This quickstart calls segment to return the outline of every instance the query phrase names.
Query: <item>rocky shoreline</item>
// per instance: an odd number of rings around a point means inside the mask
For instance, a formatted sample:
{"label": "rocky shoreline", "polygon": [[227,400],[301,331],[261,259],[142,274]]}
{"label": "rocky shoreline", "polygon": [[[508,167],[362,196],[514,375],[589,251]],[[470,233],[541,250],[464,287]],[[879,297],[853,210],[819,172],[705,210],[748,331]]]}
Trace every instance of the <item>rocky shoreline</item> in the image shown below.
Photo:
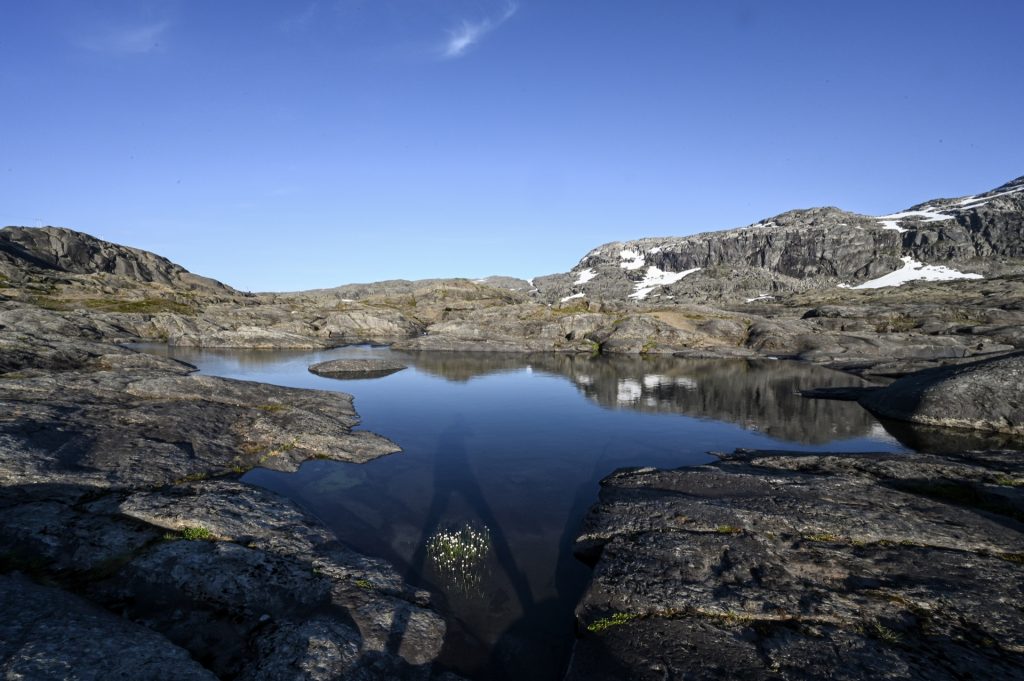
{"label": "rocky shoreline", "polygon": [[[193,375],[193,368],[175,360],[139,354],[96,338],[97,321],[56,312],[16,310],[0,312],[0,481],[0,601],[10,615],[0,629],[0,663],[11,678],[104,677],[109,650],[132,649],[118,664],[154,678],[355,678],[456,679],[433,663],[444,645],[445,621],[430,608],[428,593],[413,590],[383,561],[354,553],[290,501],[237,480],[254,465],[290,471],[311,457],[363,462],[398,450],[388,440],[352,429],[359,419],[343,395]],[[610,474],[577,542],[577,554],[596,569],[578,609],[579,636],[567,679],[658,678],[905,678],[931,669],[936,678],[1013,678],[1024,662],[1024,532],[1024,462],[1017,451],[898,455],[834,455],[739,451],[710,466],[672,471],[634,470]],[[950,396],[959,416],[970,417],[965,405],[998,400],[1008,423],[1019,417],[1020,353],[922,372],[881,388],[856,384],[822,391],[824,397],[881,401],[886,393],[905,394],[904,383]],[[978,403],[974,389],[1002,391]]]}
{"label": "rocky shoreline", "polygon": [[13,329],[8,315],[0,313],[0,509],[0,599],[6,615],[0,629],[0,665],[6,678],[197,678],[277,679],[390,678],[419,679],[452,678],[432,666],[444,643],[445,621],[429,607],[429,595],[406,586],[391,565],[341,546],[320,522],[280,496],[238,481],[254,465],[289,471],[311,457],[361,462],[399,450],[393,443],[369,433],[351,431],[358,420],[348,396],[194,375],[190,366],[85,338],[65,320],[59,337],[42,329],[63,322],[58,315],[39,312],[31,329],[22,314]]}
{"label": "rocky shoreline", "polygon": [[581,630],[567,680],[695,678],[699,679],[1024,679],[1024,461],[1018,451],[971,452],[954,456],[885,454],[835,455],[740,450],[711,465],[677,470],[621,470],[609,476],[577,542],[577,555],[594,565],[594,577],[577,610]]}
{"label": "rocky shoreline", "polygon": [[[0,668],[5,678],[302,679],[456,679],[434,663],[444,646],[445,622],[387,563],[343,547],[320,522],[286,499],[239,481],[254,466],[290,471],[313,457],[360,463],[398,451],[392,442],[359,430],[350,397],[194,375],[190,365],[126,350],[117,343],[146,340],[196,347],[320,349],[355,343],[385,343],[406,351],[537,352],[583,385],[583,374],[559,360],[601,354],[633,355],[654,365],[702,359],[801,360],[861,377],[806,393],[809,398],[854,399],[876,414],[902,420],[916,455],[827,455],[739,451],[710,466],[675,471],[629,470],[610,474],[577,542],[577,553],[596,569],[578,609],[579,636],[567,679],[1024,678],[1024,498],[1020,439],[1024,429],[1024,247],[1021,240],[1024,177],[983,195],[932,201],[883,220],[827,208],[793,211],[739,230],[605,245],[590,252],[569,272],[525,281],[506,277],[382,282],[295,293],[247,293],[191,273],[159,256],[61,228],[0,229],[0,606]],[[363,364],[317,369],[347,379],[400,369]],[[986,452],[969,450],[951,426],[987,431]],[[615,403],[618,392],[588,376],[585,388],[600,402]],[[878,277],[930,275],[900,286],[875,287]]]}

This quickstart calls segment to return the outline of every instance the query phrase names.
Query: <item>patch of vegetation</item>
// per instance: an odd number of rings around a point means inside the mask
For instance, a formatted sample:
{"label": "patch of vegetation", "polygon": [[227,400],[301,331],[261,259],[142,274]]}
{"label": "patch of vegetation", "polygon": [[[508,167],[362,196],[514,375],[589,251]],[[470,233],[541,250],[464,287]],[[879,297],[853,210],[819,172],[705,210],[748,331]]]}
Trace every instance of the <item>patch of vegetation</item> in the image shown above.
{"label": "patch of vegetation", "polygon": [[486,526],[475,526],[469,522],[460,527],[452,529],[439,529],[428,539],[426,547],[427,555],[434,570],[442,576],[450,587],[465,593],[475,592],[480,586],[484,577],[487,559],[492,550],[492,542],[489,530]]}
{"label": "patch of vegetation", "polygon": [[640,354],[647,354],[657,348],[657,342],[652,339],[648,339],[644,344],[640,350]]}
{"label": "patch of vegetation", "polygon": [[185,540],[192,541],[213,540],[215,537],[213,533],[205,527],[199,526],[186,526],[175,532],[168,532],[163,536],[164,540],[171,541],[180,539]]}
{"label": "patch of vegetation", "polygon": [[358,587],[367,590],[372,590],[373,588],[372,583],[365,579],[356,579],[354,582]]}
{"label": "patch of vegetation", "polygon": [[903,638],[902,634],[887,627],[877,621],[873,621],[865,629],[866,634],[885,642],[893,645],[901,643]]}
{"label": "patch of vegetation", "polygon": [[589,624],[586,628],[588,632],[595,633],[601,632],[616,626],[619,626],[639,617],[639,615],[628,613],[617,612],[607,617],[601,618]]}
{"label": "patch of vegetation", "polygon": [[[299,444],[297,440],[292,440],[291,442],[283,443],[278,443],[272,444],[267,447],[263,447],[256,450],[258,452],[264,452],[262,456],[258,459],[258,464],[262,464],[274,457],[280,456],[297,448]],[[242,447],[244,451],[245,446]]]}
{"label": "patch of vegetation", "polygon": [[749,624],[755,621],[755,618],[751,615],[732,610],[729,610],[722,613],[703,613],[704,615],[718,619],[727,624],[734,625]]}
{"label": "patch of vegetation", "polygon": [[742,528],[737,527],[729,525],[720,525],[715,529],[715,533],[725,535],[735,535],[742,534],[743,532]]}
{"label": "patch of vegetation", "polygon": [[1002,553],[997,555],[1000,559],[1019,564],[1024,564],[1024,553]]}
{"label": "patch of vegetation", "polygon": [[994,484],[1002,486],[1017,487],[1024,486],[1024,479],[1016,478],[1006,475],[1000,475],[994,480]]}
{"label": "patch of vegetation", "polygon": [[265,451],[267,448],[264,444],[256,442],[244,442],[239,447],[243,454],[250,455],[250,456],[258,454]]}
{"label": "patch of vegetation", "polygon": [[843,537],[832,533],[819,533],[813,534],[803,535],[803,538],[809,541],[816,542],[839,542],[844,541]]}
{"label": "patch of vegetation", "polygon": [[273,413],[283,412],[289,410],[288,406],[281,404],[271,403],[266,404],[256,405],[256,409],[263,411]]}
{"label": "patch of vegetation", "polygon": [[550,309],[552,316],[559,317],[590,312],[589,311],[589,302],[584,301],[565,306],[554,307]]}
{"label": "patch of vegetation", "polygon": [[151,314],[165,312],[187,315],[194,315],[197,311],[193,306],[166,299],[119,300],[101,299],[84,299],[66,298],[49,295],[34,295],[29,299],[31,303],[43,309],[58,311],[64,311],[83,308],[104,312],[129,313],[142,313]]}
{"label": "patch of vegetation", "polygon": [[278,444],[273,446],[270,453],[273,455],[277,455],[291,451],[298,447],[298,440],[292,440],[291,442]]}

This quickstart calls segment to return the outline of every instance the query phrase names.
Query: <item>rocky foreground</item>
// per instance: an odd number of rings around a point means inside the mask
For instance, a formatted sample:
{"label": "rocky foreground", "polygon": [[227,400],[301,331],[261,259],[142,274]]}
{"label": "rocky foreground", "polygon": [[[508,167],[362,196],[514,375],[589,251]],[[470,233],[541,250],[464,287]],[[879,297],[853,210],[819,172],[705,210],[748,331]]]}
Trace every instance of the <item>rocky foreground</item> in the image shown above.
{"label": "rocky foreground", "polygon": [[[0,228],[0,644],[0,669],[8,679],[115,678],[190,679],[434,679],[446,628],[424,594],[410,589],[387,564],[341,547],[319,522],[280,496],[239,483],[239,476],[256,465],[290,471],[310,457],[362,462],[397,450],[383,438],[352,430],[358,418],[345,396],[196,376],[188,365],[131,352],[114,343],[143,340],[198,347],[323,348],[358,342],[391,343],[407,352],[466,350],[543,353],[602,403],[618,403],[618,379],[606,384],[566,359],[595,354],[634,354],[680,385],[674,358],[798,359],[868,378],[810,393],[817,398],[854,399],[879,415],[915,424],[901,440],[940,454],[835,456],[740,451],[711,466],[675,471],[620,471],[610,476],[579,540],[578,553],[597,567],[578,611],[580,634],[568,679],[1024,678],[1023,465],[1017,447],[1024,425],[1024,177],[982,195],[931,201],[890,216],[870,217],[827,208],[792,211],[739,230],[610,244],[593,249],[570,272],[526,281],[509,278],[391,281],[285,294],[244,292],[191,273],[159,256],[62,228]],[[987,431],[990,451],[965,453],[949,426]],[[336,365],[318,369],[342,377],[398,368]],[[719,411],[711,395],[698,392],[684,401],[711,415]],[[665,391],[659,381],[632,386],[637,397]],[[804,431],[799,419],[827,408],[810,408],[779,422]]]}
{"label": "rocky foreground", "polygon": [[347,550],[316,520],[279,495],[238,482],[241,474],[255,466],[291,471],[310,457],[359,462],[397,451],[395,444],[369,433],[351,431],[358,420],[348,396],[193,375],[190,366],[81,337],[96,331],[53,313],[0,312],[0,606],[0,668],[7,679],[284,679],[440,679],[432,664],[443,644],[446,625],[429,606],[429,597],[408,587],[387,563]]}
{"label": "rocky foreground", "polygon": [[577,541],[577,555],[596,565],[593,580],[576,610],[582,630],[567,677],[571,681],[618,679],[1021,679],[1024,673],[1024,460],[1016,450],[943,455],[810,455],[795,452],[737,451],[713,465],[669,471],[647,469],[618,471],[602,481],[601,502],[593,508]]}

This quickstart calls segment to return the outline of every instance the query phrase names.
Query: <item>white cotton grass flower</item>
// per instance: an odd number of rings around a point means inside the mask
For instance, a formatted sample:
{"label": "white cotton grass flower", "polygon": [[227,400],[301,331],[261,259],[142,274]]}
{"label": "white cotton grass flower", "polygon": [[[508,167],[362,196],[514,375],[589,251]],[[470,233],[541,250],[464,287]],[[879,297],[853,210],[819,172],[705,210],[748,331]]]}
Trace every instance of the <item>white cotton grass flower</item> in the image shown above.
{"label": "white cotton grass flower", "polygon": [[482,582],[486,561],[492,549],[490,532],[486,526],[478,527],[468,523],[454,529],[439,529],[427,540],[427,554],[431,565],[451,590],[467,593],[477,590]]}

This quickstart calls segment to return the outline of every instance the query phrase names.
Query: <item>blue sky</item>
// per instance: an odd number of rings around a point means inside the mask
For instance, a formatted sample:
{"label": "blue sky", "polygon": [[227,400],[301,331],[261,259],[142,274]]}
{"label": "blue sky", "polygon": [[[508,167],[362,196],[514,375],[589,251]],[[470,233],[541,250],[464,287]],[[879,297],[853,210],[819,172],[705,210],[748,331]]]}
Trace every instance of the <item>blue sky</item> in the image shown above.
{"label": "blue sky", "polygon": [[768,1],[348,0],[301,2],[250,0],[35,0],[2,3],[0,22],[0,224],[57,224],[160,253],[190,269],[245,290],[293,290],[383,279],[506,274],[524,277],[568,270],[590,249],[607,241],[743,226],[791,208],[830,205],[873,215],[891,212],[930,198],[983,192],[1024,173],[1023,3],[1018,0],[961,2]]}

